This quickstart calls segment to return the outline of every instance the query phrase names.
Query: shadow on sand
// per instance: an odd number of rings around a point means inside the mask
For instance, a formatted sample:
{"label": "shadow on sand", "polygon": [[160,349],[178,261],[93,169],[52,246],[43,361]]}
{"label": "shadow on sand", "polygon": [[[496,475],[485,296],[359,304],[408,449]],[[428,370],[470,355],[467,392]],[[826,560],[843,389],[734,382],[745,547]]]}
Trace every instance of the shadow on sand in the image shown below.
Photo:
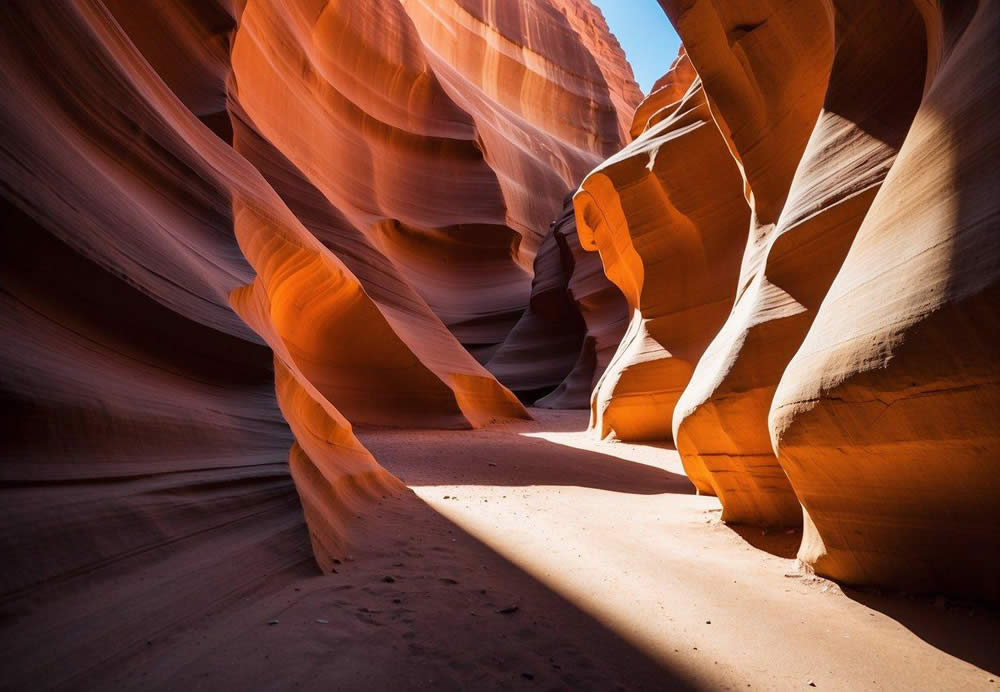
{"label": "shadow on sand", "polygon": [[882,592],[872,589],[860,589],[843,586],[842,591],[848,598],[888,616],[934,647],[1000,677],[1000,609],[997,605],[947,599],[943,597],[911,596],[895,592]]}
{"label": "shadow on sand", "polygon": [[726,524],[729,528],[747,543],[755,548],[784,559],[794,559],[800,546],[802,535],[802,528],[788,529],[781,528],[769,529],[763,529],[759,527],[744,525]]}
{"label": "shadow on sand", "polygon": [[410,491],[381,501],[348,527],[352,552],[328,575],[284,577],[279,590],[263,590],[206,617],[195,626],[155,637],[156,642],[85,681],[101,689],[128,689],[140,681],[145,689],[196,689],[213,681],[226,689],[376,690],[559,689],[642,690],[694,690],[699,686],[622,639],[619,635],[441,515]]}
{"label": "shadow on sand", "polygon": [[694,487],[686,477],[654,466],[627,460],[593,451],[560,444],[542,438],[488,430],[466,431],[437,431],[427,434],[412,431],[374,430],[357,429],[358,436],[381,463],[411,486],[444,485],[528,486],[541,485],[577,486],[633,494],[694,494]]}

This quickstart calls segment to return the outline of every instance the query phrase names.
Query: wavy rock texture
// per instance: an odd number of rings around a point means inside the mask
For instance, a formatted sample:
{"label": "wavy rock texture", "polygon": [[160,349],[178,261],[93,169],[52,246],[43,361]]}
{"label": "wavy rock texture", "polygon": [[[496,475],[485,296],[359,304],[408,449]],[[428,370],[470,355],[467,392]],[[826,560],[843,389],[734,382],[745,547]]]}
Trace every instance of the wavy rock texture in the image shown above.
{"label": "wavy rock texture", "polygon": [[800,311],[796,303],[763,277],[766,258],[797,167],[821,108],[832,59],[833,19],[823,0],[768,0],[764,2],[661,2],[685,43],[686,49],[708,92],[714,118],[742,172],[746,198],[751,208],[750,231],[739,275],[733,310],[699,361],[672,414],[673,437],[688,474],[702,492],[718,494],[723,502],[725,520],[792,525],[801,520],[794,494],[770,449],[765,422],[774,386],[797,343],[780,333],[770,339],[785,348],[776,351],[772,343],[752,340],[752,327],[760,321],[782,327],[786,322],[773,319]]}
{"label": "wavy rock texture", "polygon": [[[341,214],[343,225],[375,248],[362,260],[381,276],[398,274],[427,304],[419,307],[394,295],[380,304],[409,322],[410,332],[438,322],[423,314],[428,306],[466,346],[482,351],[501,343],[528,304],[533,257],[567,190],[621,142],[609,88],[592,54],[563,14],[544,1],[502,3],[488,8],[477,2],[326,2],[302,0],[290,8],[270,2],[249,2],[233,47],[233,73],[239,100],[252,124],[291,161]],[[468,358],[453,348],[447,359],[461,361]]]}
{"label": "wavy rock texture", "polygon": [[487,368],[503,383],[523,398],[545,408],[576,409],[588,408],[592,389],[604,371],[626,328],[628,312],[622,293],[606,278],[598,256],[583,250],[578,239],[572,196],[567,196],[561,217],[552,223],[552,230],[544,239],[535,260],[530,305],[520,320],[487,364]]}
{"label": "wavy rock texture", "polygon": [[[286,464],[291,436],[278,411],[268,351],[229,307],[229,295],[254,276],[236,240],[248,243],[249,222],[308,246],[310,236],[255,169],[197,120],[147,63],[105,5],[13,4],[5,5],[4,80],[3,120],[7,143],[2,161],[5,203],[14,219],[5,274],[4,334],[17,337],[4,347],[4,394],[17,413],[5,419],[20,442],[8,448],[3,471],[15,495],[5,502],[5,540],[13,558],[3,580],[6,597],[83,574],[92,585],[138,569],[135,554],[183,563],[217,539],[224,547],[202,564],[202,578],[216,586],[231,578],[234,560],[252,566],[245,582],[301,562],[301,512],[292,494]],[[359,444],[342,416],[326,422],[336,433],[314,442],[301,435],[292,458],[332,484],[362,484],[368,500],[402,487]],[[362,491],[346,502],[330,506],[323,525],[308,519],[313,533],[340,536],[345,517],[361,507]],[[152,616],[164,601],[153,596],[130,611],[129,620]],[[344,284],[357,286],[356,280],[331,256],[324,259]],[[111,617],[121,601],[102,601],[100,614]],[[281,396],[281,406],[296,429],[295,407]],[[305,492],[303,473],[295,473],[296,485]],[[320,564],[329,558],[317,549]]]}
{"label": "wavy rock texture", "polygon": [[[716,121],[742,171],[746,197],[751,207],[750,231],[737,286],[736,303],[721,332],[712,340],[672,413],[673,436],[687,472],[701,491],[720,495],[726,520],[781,524],[799,521],[794,494],[769,448],[763,420],[774,388],[760,387],[758,372],[775,372],[774,385],[788,357],[749,339],[751,327],[767,318],[795,312],[782,292],[763,280],[765,261],[795,171],[821,107],[832,54],[832,18],[822,1],[796,2],[777,0],[761,3],[661,2],[677,26],[693,64],[704,81]],[[794,349],[794,340],[778,338],[774,339]],[[739,507],[733,497],[745,500]]]}
{"label": "wavy rock texture", "polygon": [[637,139],[650,127],[650,119],[656,116],[665,106],[681,101],[690,86],[697,78],[697,74],[682,44],[677,56],[666,73],[654,84],[649,98],[644,99],[635,110],[629,132],[632,140]]}
{"label": "wavy rock texture", "polygon": [[562,257],[566,259],[569,278],[567,290],[583,320],[585,331],[579,355],[573,367],[555,390],[535,403],[537,407],[559,409],[564,408],[589,409],[591,393],[604,373],[625,333],[629,319],[627,302],[618,287],[608,280],[599,256],[582,248],[576,224],[575,208],[571,197],[553,231],[562,249]]}
{"label": "wavy rock texture", "polygon": [[[72,639],[73,655],[100,663],[116,633],[154,621],[168,626],[308,560],[303,510],[317,561],[326,569],[346,549],[351,521],[380,497],[403,490],[354,437],[350,422],[459,428],[526,414],[520,403],[461,346],[454,333],[484,345],[500,341],[524,308],[535,250],[567,191],[600,158],[620,146],[619,115],[589,43],[547,2],[506,3],[499,13],[476,12],[477,3],[319,2],[23,2],[2,5],[0,190],[8,229],[2,261],[2,396],[6,403],[2,540],[8,560],[0,589],[5,599],[79,592],[95,596],[92,610],[72,612],[105,634]],[[10,656],[39,649],[49,633],[32,629]],[[145,583],[96,599],[117,578]]]}
{"label": "wavy rock texture", "polygon": [[628,331],[593,394],[591,426],[602,436],[628,440],[669,440],[671,411],[702,353],[729,313],[735,292],[744,232],[750,214],[743,196],[739,172],[713,119],[700,81],[683,53],[657,90],[639,108],[636,116],[644,121],[642,133],[635,141],[593,171],[584,181],[575,197],[577,221],[583,246],[600,253],[607,275],[625,294],[631,315]]}
{"label": "wavy rock texture", "polygon": [[590,2],[581,2],[577,0],[551,0],[552,4],[564,14],[575,31],[584,38],[587,45],[594,57],[610,92],[611,99],[618,117],[621,143],[626,143],[630,138],[630,130],[633,119],[633,112],[644,97],[635,80],[623,50],[615,37],[610,30],[600,10]]}
{"label": "wavy rock texture", "polygon": [[560,384],[573,368],[581,352],[586,331],[586,325],[568,290],[573,261],[558,228],[566,223],[568,215],[564,213],[544,239],[535,258],[531,294],[527,310],[486,364],[487,368],[503,383],[524,400],[533,401],[549,393]]}
{"label": "wavy rock texture", "polygon": [[[313,187],[332,209],[323,241],[352,268],[371,297],[422,362],[459,370],[480,391],[471,398],[499,400],[481,369],[441,329],[441,319],[464,344],[480,351],[500,344],[527,304],[531,262],[547,224],[556,214],[566,189],[618,141],[615,110],[599,68],[564,16],[544,2],[509,3],[488,12],[474,3],[440,2],[432,10],[426,3],[372,2],[302,2],[291,8],[263,2],[247,4],[233,48],[233,77],[244,119],[287,158],[282,175],[292,186],[293,168],[306,180],[287,194],[316,197]],[[339,402],[351,420],[372,420]],[[568,73],[559,62],[580,66],[581,73]],[[254,160],[267,176],[269,162],[258,156]],[[499,405],[500,414],[513,415],[509,402]],[[234,146],[241,152],[248,146],[238,137]]]}
{"label": "wavy rock texture", "polygon": [[[799,34],[801,54],[814,46],[836,46],[828,78],[817,78],[828,57],[819,52],[812,70],[807,60],[800,60],[788,74],[770,75],[800,93],[799,81],[814,80],[826,87],[822,105],[810,100],[786,105],[789,110],[801,109],[794,121],[805,124],[811,112],[815,123],[807,143],[801,140],[803,130],[786,126],[773,130],[777,151],[792,152],[791,136],[803,145],[798,167],[784,189],[772,178],[744,166],[756,217],[740,277],[740,291],[734,310],[702,359],[673,417],[677,444],[688,473],[707,480],[724,505],[723,518],[731,522],[770,525],[797,525],[802,521],[799,503],[772,450],[765,422],[773,394],[784,368],[800,344],[872,200],[893,161],[919,102],[923,75],[925,49],[920,19],[909,0],[875,6],[870,3],[836,0],[807,13],[807,2],[776,7],[757,33],[808,22]],[[747,162],[740,133],[732,134],[736,154]],[[727,112],[724,98],[718,108],[728,123],[743,114]],[[828,36],[819,40],[809,32],[825,26]],[[777,165],[788,175],[789,167]]]}
{"label": "wavy rock texture", "polygon": [[[931,589],[1000,599],[1000,432],[1000,325],[996,308],[1000,294],[1000,246],[997,242],[1000,137],[997,128],[1000,93],[999,7],[990,1],[947,4],[942,11],[919,3],[927,22],[888,42],[897,57],[901,47],[926,41],[929,82],[912,127],[804,341],[781,378],[771,410],[770,427],[779,459],[808,514],[800,558],[821,574],[854,583],[892,584],[909,589]],[[911,24],[909,7],[897,10],[899,25]],[[909,69],[923,75],[922,60]]]}

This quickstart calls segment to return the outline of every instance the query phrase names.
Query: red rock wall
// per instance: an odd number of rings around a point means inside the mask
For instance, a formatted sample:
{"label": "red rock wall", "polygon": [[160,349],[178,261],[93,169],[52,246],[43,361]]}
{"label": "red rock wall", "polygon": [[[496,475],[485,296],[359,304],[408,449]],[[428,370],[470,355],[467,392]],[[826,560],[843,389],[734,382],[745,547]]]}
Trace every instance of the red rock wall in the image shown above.
{"label": "red rock wall", "polygon": [[[141,55],[108,8],[96,2],[71,5],[11,3],[4,6],[3,78],[7,95],[1,106],[6,145],[2,159],[5,205],[12,220],[4,288],[4,393],[16,413],[4,420],[21,442],[5,449],[4,473],[16,494],[4,502],[12,562],[4,577],[5,595],[93,572],[95,580],[121,569],[134,569],[132,555],[198,553],[198,538],[232,537],[211,561],[212,579],[222,580],[239,554],[263,574],[296,559],[301,520],[286,468],[291,437],[278,411],[268,350],[229,306],[230,294],[255,276],[238,243],[254,223],[276,237],[290,237],[319,256],[318,245],[255,168],[197,119]],[[365,476],[374,495],[396,491],[400,485],[365,452],[342,417],[329,419],[354,460],[346,464],[327,441],[314,448],[310,462],[332,479]],[[331,255],[326,265],[346,286],[358,283]],[[249,557],[242,536],[257,532],[263,551]],[[332,507],[333,533],[351,506]],[[287,542],[272,555],[266,545]]]}
{"label": "red rock wall", "polygon": [[[9,560],[1,588],[5,597],[84,575],[91,586],[149,562],[213,553],[202,571],[206,600],[243,568],[242,584],[303,560],[303,509],[315,557],[325,569],[346,547],[349,521],[375,499],[403,489],[354,438],[351,422],[459,428],[526,414],[521,404],[460,344],[489,347],[501,342],[527,305],[533,259],[568,190],[600,159],[620,146],[629,70],[599,26],[579,34],[562,11],[544,0],[504,3],[501,11],[473,2],[187,1],[38,3],[25,0],[0,7],[0,121],[3,127],[0,178],[7,227],[2,300],[2,394],[13,413],[5,417],[3,540]],[[128,618],[175,617],[152,592],[136,598]],[[224,549],[209,550],[215,536],[233,539]]]}
{"label": "red rock wall", "polygon": [[565,15],[576,32],[585,38],[585,42],[592,52],[606,84],[609,88],[612,101],[618,116],[621,142],[629,141],[631,124],[633,119],[633,112],[644,97],[635,81],[625,54],[615,36],[611,32],[600,9],[591,3],[574,0],[551,0],[552,4]]}
{"label": "red rock wall", "polygon": [[568,196],[562,215],[552,223],[552,229],[543,241],[535,260],[531,298],[528,309],[500,347],[490,358],[487,368],[523,399],[543,408],[586,409],[589,405],[591,392],[606,368],[625,331],[628,320],[627,305],[619,289],[606,278],[599,256],[585,251],[580,244],[572,199]]}

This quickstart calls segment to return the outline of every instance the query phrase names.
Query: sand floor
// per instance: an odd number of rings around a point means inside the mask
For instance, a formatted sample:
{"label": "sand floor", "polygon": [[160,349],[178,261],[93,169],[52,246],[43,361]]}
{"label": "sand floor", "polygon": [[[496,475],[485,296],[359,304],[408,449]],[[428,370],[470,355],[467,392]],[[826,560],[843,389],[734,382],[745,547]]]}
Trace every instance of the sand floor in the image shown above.
{"label": "sand floor", "polygon": [[[719,506],[715,498],[695,496],[673,449],[595,441],[585,433],[587,413],[532,410],[537,420],[474,431],[358,430],[359,436],[376,457],[416,493],[386,500],[352,527],[353,552],[331,575],[319,575],[309,556],[303,528],[293,542],[287,568],[230,592],[194,616],[168,628],[132,623],[123,638],[150,637],[90,667],[77,660],[78,672],[57,679],[69,688],[214,690],[245,689],[370,690],[417,689],[647,689],[1000,690],[1000,617],[982,605],[852,590],[799,572],[794,559],[798,535],[733,529],[718,522]],[[48,687],[46,676],[36,672],[37,689]],[[97,623],[106,630],[113,625],[113,614]]]}

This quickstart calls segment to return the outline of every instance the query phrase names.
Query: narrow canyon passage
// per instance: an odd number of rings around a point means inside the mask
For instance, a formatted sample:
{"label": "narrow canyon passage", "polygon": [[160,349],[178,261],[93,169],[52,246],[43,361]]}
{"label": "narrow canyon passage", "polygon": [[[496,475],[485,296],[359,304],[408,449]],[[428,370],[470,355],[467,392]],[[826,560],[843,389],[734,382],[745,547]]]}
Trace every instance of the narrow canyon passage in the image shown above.
{"label": "narrow canyon passage", "polygon": [[210,611],[106,668],[108,677],[96,670],[92,681],[106,688],[139,683],[146,689],[213,689],[220,680],[231,688],[388,689],[425,684],[432,689],[786,689],[814,685],[820,689],[996,689],[1000,663],[994,644],[996,615],[956,603],[844,590],[827,580],[801,575],[793,557],[800,535],[745,530],[745,537],[718,521],[719,500],[695,494],[673,449],[598,441],[586,433],[586,412],[531,409],[536,420],[467,431],[358,430],[360,439],[416,493],[383,501],[376,512],[352,525],[352,552],[330,575],[317,576],[308,566],[276,576],[275,583]]}
{"label": "narrow canyon passage", "polygon": [[0,512],[0,690],[662,690],[667,689],[1000,690],[1000,109],[1000,0],[5,0],[0,6]]}

